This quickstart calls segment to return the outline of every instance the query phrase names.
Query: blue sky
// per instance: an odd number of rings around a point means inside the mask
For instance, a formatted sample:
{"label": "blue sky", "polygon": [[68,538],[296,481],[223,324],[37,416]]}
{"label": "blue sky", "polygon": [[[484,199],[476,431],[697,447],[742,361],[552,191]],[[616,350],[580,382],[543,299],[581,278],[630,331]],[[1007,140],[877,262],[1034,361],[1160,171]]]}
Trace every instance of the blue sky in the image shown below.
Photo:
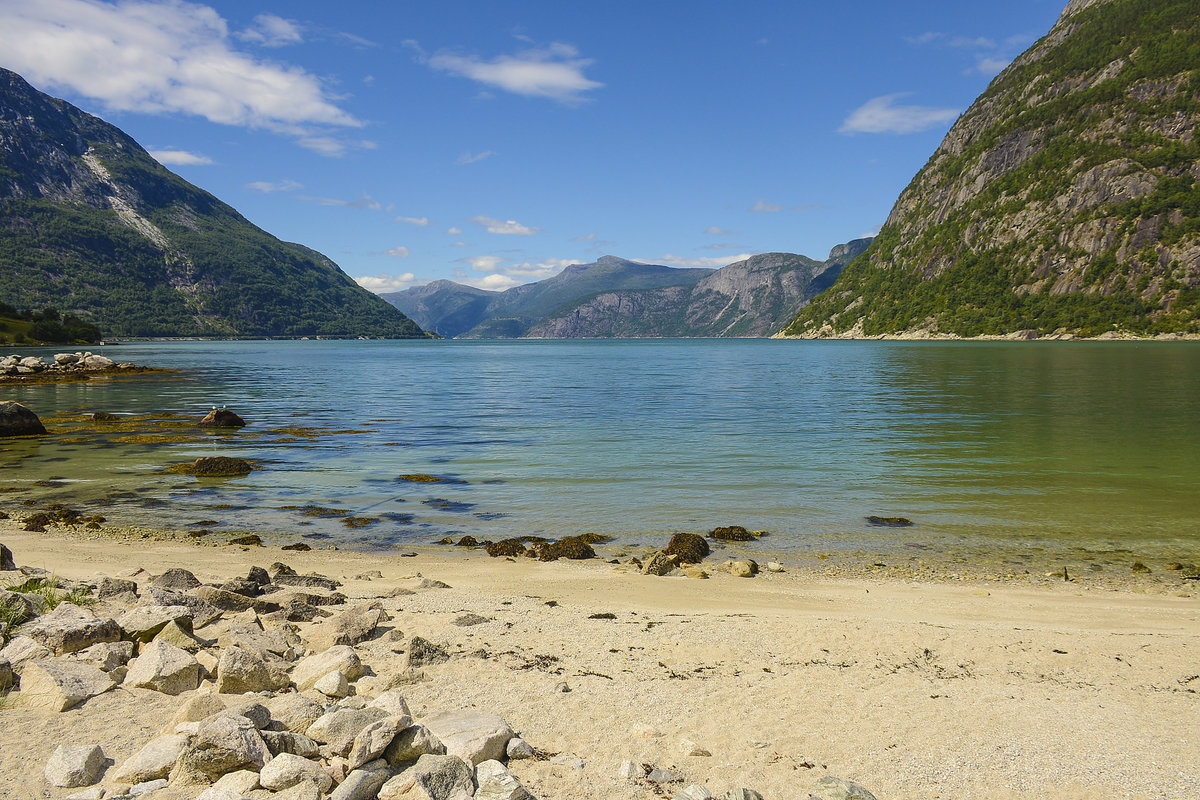
{"label": "blue sky", "polygon": [[676,266],[721,266],[753,253],[784,250],[823,259],[833,245],[877,231],[899,193],[930,156],[950,126],[1005,64],[1051,28],[1066,0],[862,2],[490,2],[105,2],[101,0],[0,0],[0,63],[34,84],[120,126],[178,174],[221,198],[273,235],[321,250],[367,288],[387,292],[445,277],[493,290],[543,278],[605,254]]}

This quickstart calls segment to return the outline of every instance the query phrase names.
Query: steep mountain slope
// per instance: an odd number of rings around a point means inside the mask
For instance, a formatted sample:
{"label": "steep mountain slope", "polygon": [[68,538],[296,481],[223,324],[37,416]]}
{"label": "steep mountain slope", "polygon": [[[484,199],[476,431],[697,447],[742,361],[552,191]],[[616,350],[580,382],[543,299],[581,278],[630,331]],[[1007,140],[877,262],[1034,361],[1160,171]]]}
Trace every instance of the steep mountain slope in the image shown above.
{"label": "steep mountain slope", "polygon": [[546,338],[768,336],[780,329],[810,298],[829,286],[848,262],[866,249],[869,238],[837,246],[824,263],[803,256],[784,253],[761,254],[727,266],[702,278],[694,285],[635,291],[606,292],[552,316],[528,329],[527,336]]}
{"label": "steep mountain slope", "polygon": [[449,337],[474,338],[519,338],[533,325],[562,307],[569,307],[585,299],[604,292],[619,290],[634,290],[693,284],[713,271],[706,269],[683,269],[637,263],[612,256],[605,256],[591,264],[569,266],[553,277],[500,292],[488,292],[448,281],[441,281],[401,292],[386,294],[381,296],[428,329]]}
{"label": "steep mountain slope", "polygon": [[1051,32],[1010,65],[959,120],[895,205],[883,229],[865,255],[846,268],[834,286],[802,311],[785,331],[786,335],[839,336],[931,332],[971,335],[1026,331],[1094,335],[1114,329],[1140,333],[1200,332],[1200,143],[1194,134],[1200,118],[1200,9],[1194,0],[1072,0]]}
{"label": "steep mountain slope", "polygon": [[232,208],[165,169],[129,136],[102,120],[36,90],[15,73],[0,69],[0,296],[27,308],[51,306],[99,325],[109,336],[298,336],[303,335],[417,337],[425,335],[409,318],[357,285],[325,256],[300,245],[284,243],[248,222]]}

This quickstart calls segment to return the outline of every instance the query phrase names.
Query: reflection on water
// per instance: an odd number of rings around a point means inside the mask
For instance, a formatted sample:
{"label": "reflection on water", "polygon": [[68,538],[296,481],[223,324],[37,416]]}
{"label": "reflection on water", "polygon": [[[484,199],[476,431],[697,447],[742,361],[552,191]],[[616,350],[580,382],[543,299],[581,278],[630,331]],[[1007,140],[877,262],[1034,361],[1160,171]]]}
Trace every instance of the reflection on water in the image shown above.
{"label": "reflection on water", "polygon": [[[734,524],[772,531],[771,549],[790,550],[917,545],[945,549],[1000,540],[1028,547],[1196,548],[1200,525],[1200,346],[1170,343],[934,343],[681,340],[576,342],[206,342],[133,344],[114,348],[120,360],[183,369],[182,376],[15,388],[5,393],[51,419],[52,437],[0,443],[0,506],[19,514],[23,503],[67,502],[100,507],[109,519],[230,530],[274,531],[366,546],[432,541],[453,534],[492,539],[523,534],[611,533],[631,542],[674,531]],[[207,455],[233,455],[256,461],[263,469],[236,479],[198,479],[163,473],[163,466]],[[213,406],[225,404],[250,421],[248,428],[223,433],[202,432],[192,424]],[[916,525],[895,531],[868,527],[865,516],[909,517]],[[85,421],[97,409],[127,416],[117,424]],[[335,509],[342,514],[305,515],[305,506]],[[433,483],[401,479],[421,472],[442,479]]]}

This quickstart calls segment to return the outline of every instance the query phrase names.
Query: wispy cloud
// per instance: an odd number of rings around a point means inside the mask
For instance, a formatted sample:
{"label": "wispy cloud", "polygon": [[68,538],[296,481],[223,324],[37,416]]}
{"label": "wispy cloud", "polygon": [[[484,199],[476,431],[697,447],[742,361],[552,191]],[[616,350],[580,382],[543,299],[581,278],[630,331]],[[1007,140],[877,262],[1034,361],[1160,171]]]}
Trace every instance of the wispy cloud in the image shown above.
{"label": "wispy cloud", "polygon": [[430,223],[429,217],[419,217],[397,216],[394,221],[410,224],[420,227],[427,227]]}
{"label": "wispy cloud", "polygon": [[581,243],[594,241],[598,235],[594,232],[588,234],[581,236],[575,237],[570,240],[573,242],[577,242]]}
{"label": "wispy cloud", "polygon": [[380,211],[384,208],[381,203],[373,198],[369,194],[364,194],[361,198],[351,201],[336,198],[320,197],[301,195],[301,199],[323,206],[343,207],[354,209],[363,209],[375,211]]}
{"label": "wispy cloud", "polygon": [[410,254],[409,248],[402,246],[398,246],[385,251],[385,255],[393,257],[402,258],[408,258]]}
{"label": "wispy cloud", "polygon": [[528,260],[516,263],[507,263],[507,259],[498,256],[489,255],[458,259],[459,263],[468,264],[474,272],[489,273],[478,279],[463,273],[458,276],[463,283],[480,288],[492,290],[501,290],[533,281],[542,280],[556,275],[568,266],[585,263],[575,259],[550,258],[535,262]]}
{"label": "wispy cloud", "polygon": [[151,156],[161,164],[168,166],[189,166],[210,165],[214,163],[209,157],[181,150],[169,149],[148,150]]}
{"label": "wispy cloud", "polygon": [[728,230],[715,226],[711,226],[705,230],[705,234],[709,235],[728,236],[738,235],[739,231]]}
{"label": "wispy cloud", "polygon": [[376,293],[398,291],[408,288],[417,283],[416,276],[410,271],[399,275],[381,274],[370,276],[362,276],[354,278],[355,282],[364,288]]}
{"label": "wispy cloud", "polygon": [[533,235],[540,232],[541,228],[525,226],[514,220],[502,221],[481,215],[471,218],[471,221],[485,228],[488,233],[503,235]]}
{"label": "wispy cloud", "polygon": [[966,53],[973,62],[973,66],[964,70],[966,74],[977,73],[990,77],[996,75],[1009,65],[1014,57],[1039,38],[1034,34],[1017,34],[1000,40],[987,36],[952,35],[936,31],[930,31],[915,36],[903,37],[906,42],[914,46],[957,50]]}
{"label": "wispy cloud", "polygon": [[752,257],[753,253],[743,253],[732,256],[723,256],[690,258],[667,253],[658,260],[644,261],[644,263],[653,263],[679,267],[696,268],[719,268],[735,262],[742,261]]}
{"label": "wispy cloud", "polygon": [[783,209],[781,205],[769,203],[761,199],[759,199],[750,210],[753,213],[773,213],[778,212]]}
{"label": "wispy cloud", "polygon": [[288,192],[297,190],[303,188],[302,184],[293,180],[287,179],[278,182],[258,181],[252,182],[245,184],[245,188],[263,193],[280,192]]}
{"label": "wispy cloud", "polygon": [[467,165],[479,162],[498,154],[489,150],[474,154],[467,152],[458,157],[455,163],[458,165]]}
{"label": "wispy cloud", "polygon": [[919,132],[951,122],[957,118],[960,109],[931,107],[912,105],[897,105],[897,101],[911,93],[897,93],[871,99],[850,114],[843,123],[838,132],[845,134],[866,133],[886,133],[903,134]]}
{"label": "wispy cloud", "polygon": [[252,26],[236,34],[238,39],[265,47],[279,47],[298,44],[304,41],[299,24],[293,21],[271,14],[259,14],[254,19]]}
{"label": "wispy cloud", "polygon": [[[0,47],[6,67],[14,69],[40,87],[74,92],[116,111],[199,116],[220,124],[268,130],[300,140],[332,136],[337,129],[361,127],[363,123],[343,108],[320,79],[297,66],[264,60],[238,49],[225,19],[210,6],[177,1],[169,2],[82,0],[39,0],[35,2],[0,2]],[[285,29],[263,15],[255,28],[266,42],[266,32],[273,24],[277,41]],[[317,151],[337,156],[336,148],[326,147]]]}
{"label": "wispy cloud", "polygon": [[416,41],[408,40],[403,44],[415,52],[420,60],[437,70],[476,81],[486,86],[525,96],[547,98],[572,105],[587,100],[586,93],[601,88],[604,84],[587,78],[583,71],[594,62],[582,57],[574,46],[562,43],[553,43],[543,48],[534,48],[485,60],[477,56],[443,52],[427,56]]}
{"label": "wispy cloud", "polygon": [[446,230],[446,235],[453,235],[455,236],[460,235],[464,232],[461,229],[455,226],[453,226]]}
{"label": "wispy cloud", "polygon": [[712,244],[706,245],[702,248],[704,249],[717,251],[718,250],[725,250],[742,249],[742,245],[731,243],[716,243]]}

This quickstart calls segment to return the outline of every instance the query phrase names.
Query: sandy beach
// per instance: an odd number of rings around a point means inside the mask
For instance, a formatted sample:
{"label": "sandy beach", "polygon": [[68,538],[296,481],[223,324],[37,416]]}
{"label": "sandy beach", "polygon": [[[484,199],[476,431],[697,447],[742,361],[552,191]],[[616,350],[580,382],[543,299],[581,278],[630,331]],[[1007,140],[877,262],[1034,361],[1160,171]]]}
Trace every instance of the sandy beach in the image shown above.
{"label": "sandy beach", "polygon": [[[839,575],[801,564],[745,580],[718,570],[719,554],[705,563],[711,578],[650,577],[598,559],[578,562],[493,559],[480,553],[416,548],[412,557],[332,551],[283,552],[277,547],[200,546],[166,538],[82,536],[67,532],[29,533],[4,520],[0,536],[21,566],[40,567],[71,581],[123,575],[142,581],[178,566],[205,582],[220,582],[277,562],[340,580],[350,603],[379,598],[391,619],[357,649],[369,670],[355,691],[371,697],[400,666],[395,641],[418,634],[448,649],[450,661],[426,669],[426,680],[402,687],[415,718],[434,710],[481,709],[501,714],[543,757],[509,764],[514,775],[539,799],[668,797],[687,784],[703,784],[716,796],[735,786],[755,789],[767,800],[801,798],[825,774],[859,782],[882,800],[894,798],[1194,798],[1200,795],[1200,596],[1183,582],[1112,587],[1079,580],[1028,584]],[[23,707],[17,691],[0,710],[0,798],[64,798],[79,790],[48,788],[41,773],[59,743],[98,743],[118,766],[167,726],[183,698],[119,687],[60,714]],[[685,781],[667,788],[619,777],[618,766],[625,759],[679,771]],[[421,586],[418,576],[450,586],[394,596],[394,589]],[[198,792],[171,788],[152,797],[194,797]],[[688,741],[712,755],[690,755]]]}

